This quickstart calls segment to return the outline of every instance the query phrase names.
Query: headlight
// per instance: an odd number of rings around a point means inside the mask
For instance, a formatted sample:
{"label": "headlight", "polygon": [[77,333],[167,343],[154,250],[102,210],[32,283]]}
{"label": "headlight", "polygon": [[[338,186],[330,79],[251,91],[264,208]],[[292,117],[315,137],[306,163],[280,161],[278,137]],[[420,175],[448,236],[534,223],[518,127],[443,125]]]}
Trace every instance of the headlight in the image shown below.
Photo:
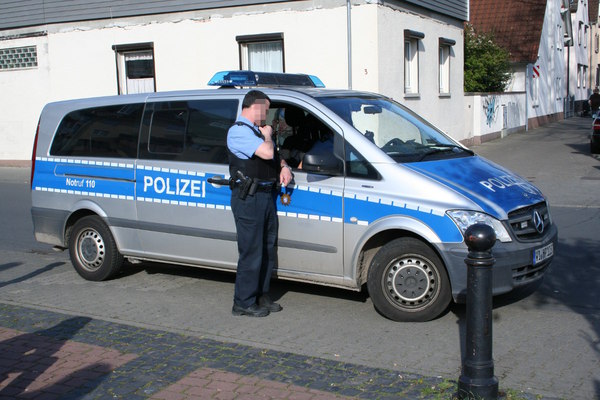
{"label": "headlight", "polygon": [[510,236],[502,223],[497,219],[484,213],[472,211],[458,210],[447,211],[447,213],[456,224],[464,236],[466,229],[470,226],[477,223],[483,223],[493,228],[497,238],[502,242],[511,242]]}

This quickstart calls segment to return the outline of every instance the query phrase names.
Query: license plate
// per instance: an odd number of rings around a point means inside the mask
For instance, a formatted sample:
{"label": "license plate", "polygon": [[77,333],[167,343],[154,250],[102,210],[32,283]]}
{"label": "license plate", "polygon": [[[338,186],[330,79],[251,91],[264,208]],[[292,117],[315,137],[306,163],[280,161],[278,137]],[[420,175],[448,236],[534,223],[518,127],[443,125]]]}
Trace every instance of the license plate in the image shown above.
{"label": "license plate", "polygon": [[553,243],[549,243],[549,244],[541,248],[534,250],[533,260],[533,264],[535,265],[553,256],[554,252],[553,247]]}

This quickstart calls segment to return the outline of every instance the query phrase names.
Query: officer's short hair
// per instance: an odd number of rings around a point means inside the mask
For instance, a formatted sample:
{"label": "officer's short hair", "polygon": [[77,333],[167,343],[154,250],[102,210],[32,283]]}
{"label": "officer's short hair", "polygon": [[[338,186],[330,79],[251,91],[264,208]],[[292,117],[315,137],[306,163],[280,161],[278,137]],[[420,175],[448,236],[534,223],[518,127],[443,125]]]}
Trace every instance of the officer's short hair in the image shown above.
{"label": "officer's short hair", "polygon": [[262,92],[258,90],[250,90],[245,96],[242,103],[242,108],[248,108],[259,101],[262,101],[267,100],[270,104],[270,99],[267,95]]}

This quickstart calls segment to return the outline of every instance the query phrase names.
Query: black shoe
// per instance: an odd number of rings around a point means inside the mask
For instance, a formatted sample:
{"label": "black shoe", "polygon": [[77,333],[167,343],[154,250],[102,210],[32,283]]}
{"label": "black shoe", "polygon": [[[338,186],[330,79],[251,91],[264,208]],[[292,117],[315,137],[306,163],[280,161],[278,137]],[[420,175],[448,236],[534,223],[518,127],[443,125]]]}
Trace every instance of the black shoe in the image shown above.
{"label": "black shoe", "polygon": [[267,295],[263,295],[259,297],[258,301],[258,305],[265,308],[270,312],[278,312],[282,310],[282,306],[280,304],[273,302],[269,296]]}
{"label": "black shoe", "polygon": [[235,316],[242,316],[242,315],[254,317],[264,317],[269,315],[270,311],[266,307],[262,307],[256,304],[251,305],[247,308],[244,308],[235,304],[234,304],[232,308],[232,314]]}

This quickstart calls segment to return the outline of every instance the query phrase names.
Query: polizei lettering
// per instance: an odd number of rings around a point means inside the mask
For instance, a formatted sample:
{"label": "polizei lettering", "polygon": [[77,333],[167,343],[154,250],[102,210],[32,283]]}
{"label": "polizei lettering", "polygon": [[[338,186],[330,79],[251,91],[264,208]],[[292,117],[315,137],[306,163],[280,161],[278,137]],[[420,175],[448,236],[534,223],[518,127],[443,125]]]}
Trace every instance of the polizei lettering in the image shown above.
{"label": "polizei lettering", "polygon": [[164,194],[200,198],[204,197],[204,186],[203,181],[181,178],[143,176],[143,193],[153,192],[156,194]]}
{"label": "polizei lettering", "polygon": [[528,182],[515,176],[507,175],[500,176],[491,178],[478,182],[482,185],[493,192],[496,192],[496,190],[509,188],[513,186],[519,186],[523,190],[529,193],[533,194],[537,194],[535,187]]}

